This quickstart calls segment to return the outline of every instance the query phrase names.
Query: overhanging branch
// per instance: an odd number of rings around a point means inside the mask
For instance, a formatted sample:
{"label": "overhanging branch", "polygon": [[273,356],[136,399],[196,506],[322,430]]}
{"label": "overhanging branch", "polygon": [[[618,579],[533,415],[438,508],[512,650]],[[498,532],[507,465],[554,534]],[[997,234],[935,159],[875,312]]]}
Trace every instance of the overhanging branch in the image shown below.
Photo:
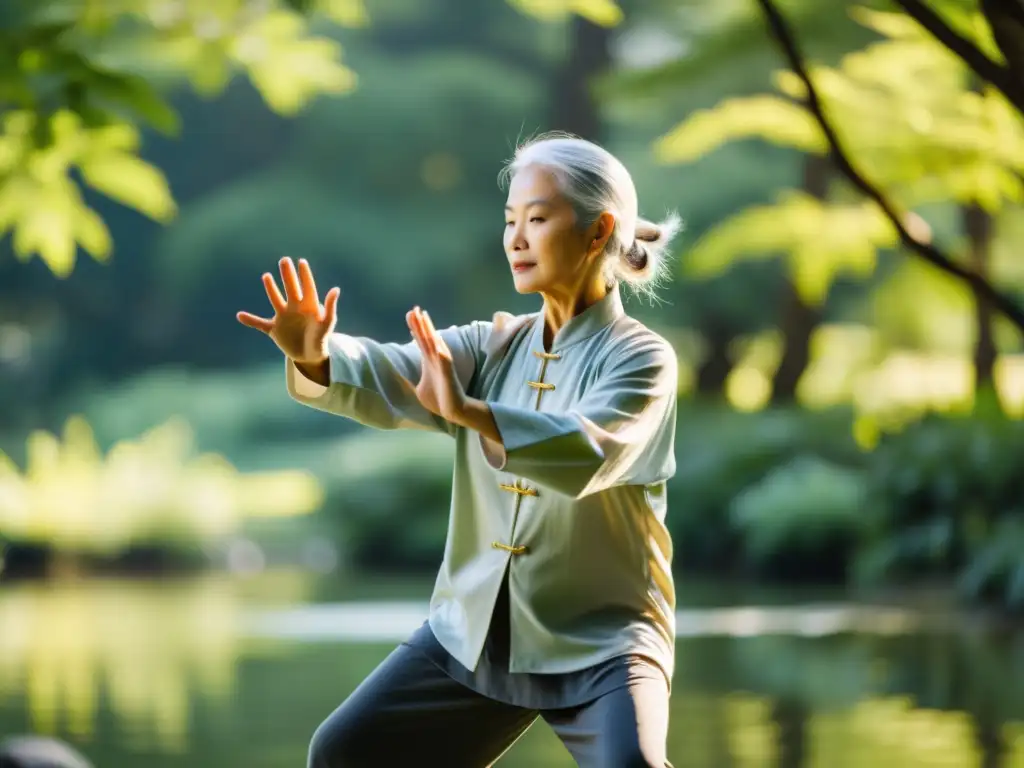
{"label": "overhanging branch", "polygon": [[1024,81],[1008,67],[992,60],[970,40],[961,35],[949,26],[935,10],[922,0],[894,0],[898,5],[932,35],[939,42],[955,54],[982,79],[990,83],[997,89],[1020,111],[1024,114]]}
{"label": "overhanging branch", "polygon": [[831,157],[840,172],[858,189],[877,204],[892,223],[905,247],[937,268],[960,279],[970,285],[977,295],[986,299],[1024,333],[1024,309],[975,272],[959,264],[933,245],[914,236],[909,230],[902,215],[887,197],[854,168],[825,113],[818,93],[810,77],[798,45],[785,19],[772,0],[757,0],[765,16],[772,35],[780,46],[791,68],[804,84],[807,91],[806,105],[818,123],[828,142]]}

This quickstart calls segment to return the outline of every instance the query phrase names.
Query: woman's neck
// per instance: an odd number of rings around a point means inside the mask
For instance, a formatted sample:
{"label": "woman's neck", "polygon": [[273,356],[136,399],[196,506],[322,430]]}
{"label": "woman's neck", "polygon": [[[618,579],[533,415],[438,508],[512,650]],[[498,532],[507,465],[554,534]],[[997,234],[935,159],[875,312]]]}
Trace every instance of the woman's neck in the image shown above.
{"label": "woman's neck", "polygon": [[589,281],[574,291],[543,293],[544,302],[543,309],[545,322],[544,335],[544,347],[550,350],[554,337],[571,319],[606,297],[608,293],[608,287],[604,279]]}

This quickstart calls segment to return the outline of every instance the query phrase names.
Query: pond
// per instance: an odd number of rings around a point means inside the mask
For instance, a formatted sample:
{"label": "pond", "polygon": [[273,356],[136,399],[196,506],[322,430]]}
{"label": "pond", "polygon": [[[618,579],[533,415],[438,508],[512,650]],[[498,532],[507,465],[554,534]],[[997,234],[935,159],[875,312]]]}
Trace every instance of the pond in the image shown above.
{"label": "pond", "polygon": [[[313,728],[424,616],[430,584],[371,579],[345,583],[280,572],[247,579],[214,576],[172,581],[91,580],[74,583],[26,583],[0,586],[0,735],[33,731],[54,734],[73,742],[101,768],[188,766],[218,768],[297,768],[305,765],[305,748]],[[670,756],[676,768],[951,766],[1024,766],[1024,634],[949,617],[823,601],[821,595],[789,595],[790,606],[772,596],[684,589],[691,597],[680,608],[677,676],[674,684]],[[500,761],[503,768],[555,768],[574,765],[558,741],[540,722]]]}

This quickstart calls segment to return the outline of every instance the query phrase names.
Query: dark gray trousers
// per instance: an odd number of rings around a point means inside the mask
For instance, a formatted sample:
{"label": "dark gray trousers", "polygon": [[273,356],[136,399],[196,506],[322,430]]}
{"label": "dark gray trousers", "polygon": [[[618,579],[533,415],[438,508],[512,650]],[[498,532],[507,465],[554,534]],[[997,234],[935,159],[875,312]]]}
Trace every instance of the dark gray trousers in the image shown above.
{"label": "dark gray trousers", "polygon": [[664,678],[644,676],[583,706],[571,709],[535,711],[492,700],[451,679],[418,650],[403,644],[390,654],[316,730],[310,746],[307,768],[389,768],[425,764],[457,768],[484,768],[495,763],[540,716],[554,729],[579,766],[587,768],[667,768],[666,749],[670,692]]}

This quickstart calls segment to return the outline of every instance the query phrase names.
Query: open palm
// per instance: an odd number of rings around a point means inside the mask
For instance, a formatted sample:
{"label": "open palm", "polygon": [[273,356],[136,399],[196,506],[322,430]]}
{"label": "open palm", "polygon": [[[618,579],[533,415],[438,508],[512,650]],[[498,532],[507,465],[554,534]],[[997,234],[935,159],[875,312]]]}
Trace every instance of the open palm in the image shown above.
{"label": "open palm", "polygon": [[246,312],[237,312],[237,318],[242,324],[266,333],[287,357],[298,363],[318,364],[327,358],[327,339],[337,323],[337,303],[340,292],[337,287],[329,289],[321,306],[311,270],[306,259],[300,259],[297,270],[291,258],[285,257],[278,262],[284,291],[283,296],[270,272],[261,277],[274,313],[273,318],[265,318]]}
{"label": "open palm", "polygon": [[457,377],[451,351],[434,326],[428,313],[416,307],[407,314],[407,323],[421,353],[422,362],[420,379],[415,388],[416,397],[426,409],[450,421],[456,421],[466,399],[465,391]]}

